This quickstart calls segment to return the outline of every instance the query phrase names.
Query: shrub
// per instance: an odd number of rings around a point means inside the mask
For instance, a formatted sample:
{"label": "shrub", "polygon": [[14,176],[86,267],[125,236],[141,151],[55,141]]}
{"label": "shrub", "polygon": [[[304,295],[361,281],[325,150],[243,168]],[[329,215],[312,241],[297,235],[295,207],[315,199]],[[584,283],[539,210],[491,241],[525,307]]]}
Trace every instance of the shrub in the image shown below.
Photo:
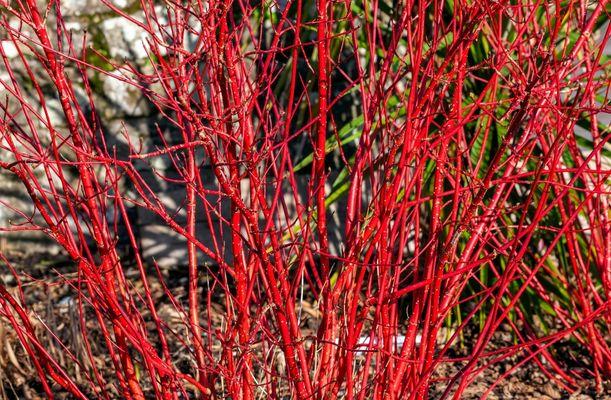
{"label": "shrub", "polygon": [[[41,231],[70,256],[70,267],[36,280],[3,258],[16,283],[0,285],[0,314],[19,342],[47,397],[65,393],[75,398],[321,398],[424,399],[442,384],[437,396],[459,398],[479,374],[498,363],[506,366],[483,395],[524,363],[532,363],[560,387],[571,392],[590,379],[600,388],[611,373],[610,324],[611,256],[609,197],[609,130],[599,113],[608,110],[609,57],[604,52],[609,34],[607,2],[557,1],[328,1],[141,1],[125,8],[105,0],[106,12],[132,24],[145,59],[129,60],[112,52],[117,43],[95,41],[96,35],[68,30],[61,2],[22,0],[2,3],[2,57],[7,79],[2,79],[1,168],[21,183],[29,198],[25,207],[3,201],[18,218],[5,231]],[[184,249],[184,287],[142,251],[137,214],[157,219]],[[107,132],[105,112],[124,106],[120,90],[141,99],[154,112],[151,135],[141,135],[125,124],[120,135]],[[58,286],[73,310],[71,337],[37,312],[31,289]],[[171,186],[178,197],[168,198],[161,189]]]}

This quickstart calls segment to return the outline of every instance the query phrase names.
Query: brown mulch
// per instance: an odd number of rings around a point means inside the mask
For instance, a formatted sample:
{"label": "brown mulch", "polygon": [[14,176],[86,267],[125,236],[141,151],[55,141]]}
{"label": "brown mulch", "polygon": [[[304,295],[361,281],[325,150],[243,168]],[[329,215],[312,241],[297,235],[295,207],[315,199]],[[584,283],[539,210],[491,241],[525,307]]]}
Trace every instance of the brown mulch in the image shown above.
{"label": "brown mulch", "polygon": [[[81,349],[79,320],[75,317],[76,306],[71,294],[73,290],[67,287],[62,280],[73,270],[72,264],[61,256],[42,253],[27,255],[15,253],[8,257],[18,271],[29,307],[49,326],[54,327],[54,332],[72,348]],[[571,394],[565,391],[545,376],[534,363],[529,363],[518,369],[494,388],[487,399],[529,399],[552,400],[561,399],[574,400],[611,399],[611,381],[606,382],[601,388],[596,388],[593,382],[586,382],[580,390]],[[0,399],[40,399],[45,398],[34,369],[28,360],[13,330],[4,317],[0,314]],[[468,387],[460,399],[479,399],[486,390],[517,360],[514,358],[493,366],[478,376]],[[455,375],[458,371],[457,364],[443,364],[436,370],[435,379],[429,390],[431,399],[438,399],[444,392],[448,383],[446,377]],[[176,271],[164,271],[168,278],[168,283],[178,301],[186,296],[186,276]],[[40,321],[40,334],[48,338],[48,350],[62,364],[68,361],[64,352],[50,339]],[[16,281],[4,264],[0,262],[0,281],[10,292],[15,293]],[[165,321],[174,320],[177,325],[181,325],[181,318],[171,306],[161,304],[159,311]],[[304,312],[316,317],[318,311],[309,303],[305,301]],[[219,304],[213,311],[212,318],[220,318],[223,307]],[[102,369],[109,360],[95,359],[97,365]],[[190,363],[186,354],[182,363],[187,370]],[[455,351],[455,356],[466,355],[468,350]],[[181,346],[177,345],[175,349],[184,353]],[[70,398],[60,394],[58,389],[58,398]],[[125,272],[128,276],[136,270]],[[108,391],[113,392],[115,388],[109,387]],[[91,398],[95,398],[95,393],[90,393]],[[158,300],[163,296],[159,293]],[[86,382],[81,386],[86,387]],[[95,331],[93,325],[91,331]]]}

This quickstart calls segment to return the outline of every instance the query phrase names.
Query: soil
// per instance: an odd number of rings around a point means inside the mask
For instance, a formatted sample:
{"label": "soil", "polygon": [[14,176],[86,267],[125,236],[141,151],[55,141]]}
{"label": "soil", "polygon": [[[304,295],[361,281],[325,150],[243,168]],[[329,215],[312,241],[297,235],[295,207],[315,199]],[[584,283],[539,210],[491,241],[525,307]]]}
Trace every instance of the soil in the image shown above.
{"label": "soil", "polygon": [[[74,315],[76,306],[65,280],[74,277],[72,262],[63,257],[42,252],[30,255],[12,254],[8,257],[19,275],[28,306],[48,325],[54,327],[54,333],[64,341],[76,348],[83,348],[76,342],[80,336],[78,322]],[[581,389],[573,393],[568,393],[544,375],[534,363],[526,363],[497,385],[489,395],[487,399],[533,399],[548,400],[565,399],[572,400],[611,399],[611,381],[604,382],[602,387],[596,388],[594,382],[585,382]],[[28,360],[14,332],[4,316],[0,313],[0,399],[41,399],[45,398],[34,368]],[[479,375],[463,394],[462,399],[478,399],[518,360],[510,358],[500,364],[495,364]],[[435,379],[429,391],[431,399],[439,399],[448,386],[448,378],[458,373],[458,365],[447,363],[439,366],[435,373]],[[166,271],[167,283],[177,300],[186,299],[186,277],[182,270]],[[4,263],[0,263],[0,281],[12,294],[16,295],[16,280]],[[177,327],[182,323],[181,318],[168,304],[159,306],[159,311],[164,320],[175,322]],[[48,349],[62,365],[66,361],[65,356],[58,345],[48,338]],[[190,362],[187,356],[180,357],[181,346],[176,346],[175,354],[179,368],[190,369]],[[210,318],[220,320],[223,307],[219,298],[219,304],[213,304]],[[318,317],[315,308],[305,301],[303,310],[312,320]],[[467,355],[468,349],[454,351],[450,356]],[[58,394],[57,398],[66,399],[71,398],[61,394],[59,387],[54,387]],[[96,363],[101,367],[107,364],[108,360],[96,359]],[[162,288],[152,288],[160,294],[155,299],[161,302]],[[313,325],[306,323],[304,329],[313,331]],[[137,273],[135,269],[126,271],[126,276]],[[44,328],[40,324],[40,333],[48,336]],[[90,393],[91,399],[96,397],[94,393]]]}

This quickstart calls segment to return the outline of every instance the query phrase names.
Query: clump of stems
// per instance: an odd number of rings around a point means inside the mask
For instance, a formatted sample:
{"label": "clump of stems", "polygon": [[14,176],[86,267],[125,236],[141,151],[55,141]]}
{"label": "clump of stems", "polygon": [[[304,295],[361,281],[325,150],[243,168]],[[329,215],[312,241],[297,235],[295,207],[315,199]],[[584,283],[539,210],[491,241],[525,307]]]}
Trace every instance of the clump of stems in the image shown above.
{"label": "clump of stems", "polygon": [[[87,32],[78,44],[63,15],[61,2],[0,1],[0,35],[18,54],[10,57],[1,45],[2,68],[9,79],[1,79],[0,168],[19,181],[29,198],[27,209],[2,201],[19,219],[4,231],[39,231],[51,238],[71,258],[74,271],[55,277],[76,301],[77,340],[67,341],[35,314],[22,281],[29,279],[3,255],[4,266],[15,278],[15,288],[0,284],[0,323],[11,326],[47,397],[64,392],[75,398],[176,399],[182,398],[425,399],[434,385],[442,384],[441,398],[458,398],[485,370],[498,363],[509,365],[483,396],[521,365],[532,363],[561,388],[572,392],[589,379],[599,387],[611,376],[611,350],[609,341],[611,274],[609,131],[598,115],[608,110],[609,57],[604,52],[610,33],[607,2],[506,0],[310,1],[139,1],[138,17],[104,0],[109,12],[144,32],[147,60],[119,60],[96,48]],[[120,132],[108,133],[99,104],[101,80],[115,80],[132,88],[154,111],[158,123],[144,139],[126,123]],[[185,249],[186,300],[155,260],[145,257],[132,210],[154,216]],[[561,344],[574,347],[583,359],[579,368],[571,368],[571,357],[558,350]],[[172,201],[158,188],[172,186],[181,199]],[[118,234],[129,246],[131,258],[119,251]],[[61,361],[51,347],[62,349]]]}

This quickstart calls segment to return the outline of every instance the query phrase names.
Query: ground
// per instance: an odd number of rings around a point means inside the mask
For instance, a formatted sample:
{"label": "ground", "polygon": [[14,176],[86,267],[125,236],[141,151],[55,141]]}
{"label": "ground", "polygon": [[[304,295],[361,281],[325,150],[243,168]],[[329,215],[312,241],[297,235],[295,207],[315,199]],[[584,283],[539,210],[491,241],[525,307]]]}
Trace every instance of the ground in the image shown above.
{"label": "ground", "polygon": [[[47,339],[49,350],[62,365],[69,362],[64,353],[45,331],[40,320],[52,328],[55,334],[77,351],[84,351],[79,334],[80,325],[75,315],[77,309],[71,291],[65,283],[65,279],[71,278],[72,264],[64,257],[42,252],[26,256],[20,253],[12,253],[9,258],[20,276],[26,303],[41,319],[31,318],[37,325],[37,331]],[[572,400],[611,399],[611,381],[605,383],[597,390],[593,382],[585,382],[583,388],[571,395],[549,380],[532,362],[519,368],[511,375],[497,386],[488,398],[492,400],[497,399],[535,399],[546,400],[567,399]],[[0,399],[40,399],[44,398],[35,370],[27,358],[13,330],[4,316],[0,316]],[[496,364],[478,376],[475,382],[467,388],[461,399],[479,399],[486,390],[502,373],[510,368],[515,359],[509,359],[503,364]],[[440,366],[435,373],[435,382],[430,389],[431,399],[439,398],[446,388],[447,378],[455,374],[458,367],[454,364]],[[169,278],[168,283],[177,300],[186,299],[186,282],[184,274],[168,271],[163,271]],[[0,278],[11,294],[16,295],[16,280],[8,268],[4,265],[0,269]],[[176,315],[172,307],[160,304],[159,311],[164,319],[180,324],[180,316]],[[223,307],[219,304],[214,304],[211,309],[212,318],[220,320]],[[312,319],[317,317],[315,307],[306,301],[303,310]],[[97,357],[96,362],[101,368],[109,361]],[[180,347],[176,347],[175,351],[180,363]],[[128,277],[138,271],[134,270],[125,271]],[[311,331],[311,324],[305,323],[303,328]],[[66,398],[57,387],[58,398]],[[185,357],[182,363],[188,368],[189,360]],[[461,350],[457,350],[454,355],[460,355]]]}

